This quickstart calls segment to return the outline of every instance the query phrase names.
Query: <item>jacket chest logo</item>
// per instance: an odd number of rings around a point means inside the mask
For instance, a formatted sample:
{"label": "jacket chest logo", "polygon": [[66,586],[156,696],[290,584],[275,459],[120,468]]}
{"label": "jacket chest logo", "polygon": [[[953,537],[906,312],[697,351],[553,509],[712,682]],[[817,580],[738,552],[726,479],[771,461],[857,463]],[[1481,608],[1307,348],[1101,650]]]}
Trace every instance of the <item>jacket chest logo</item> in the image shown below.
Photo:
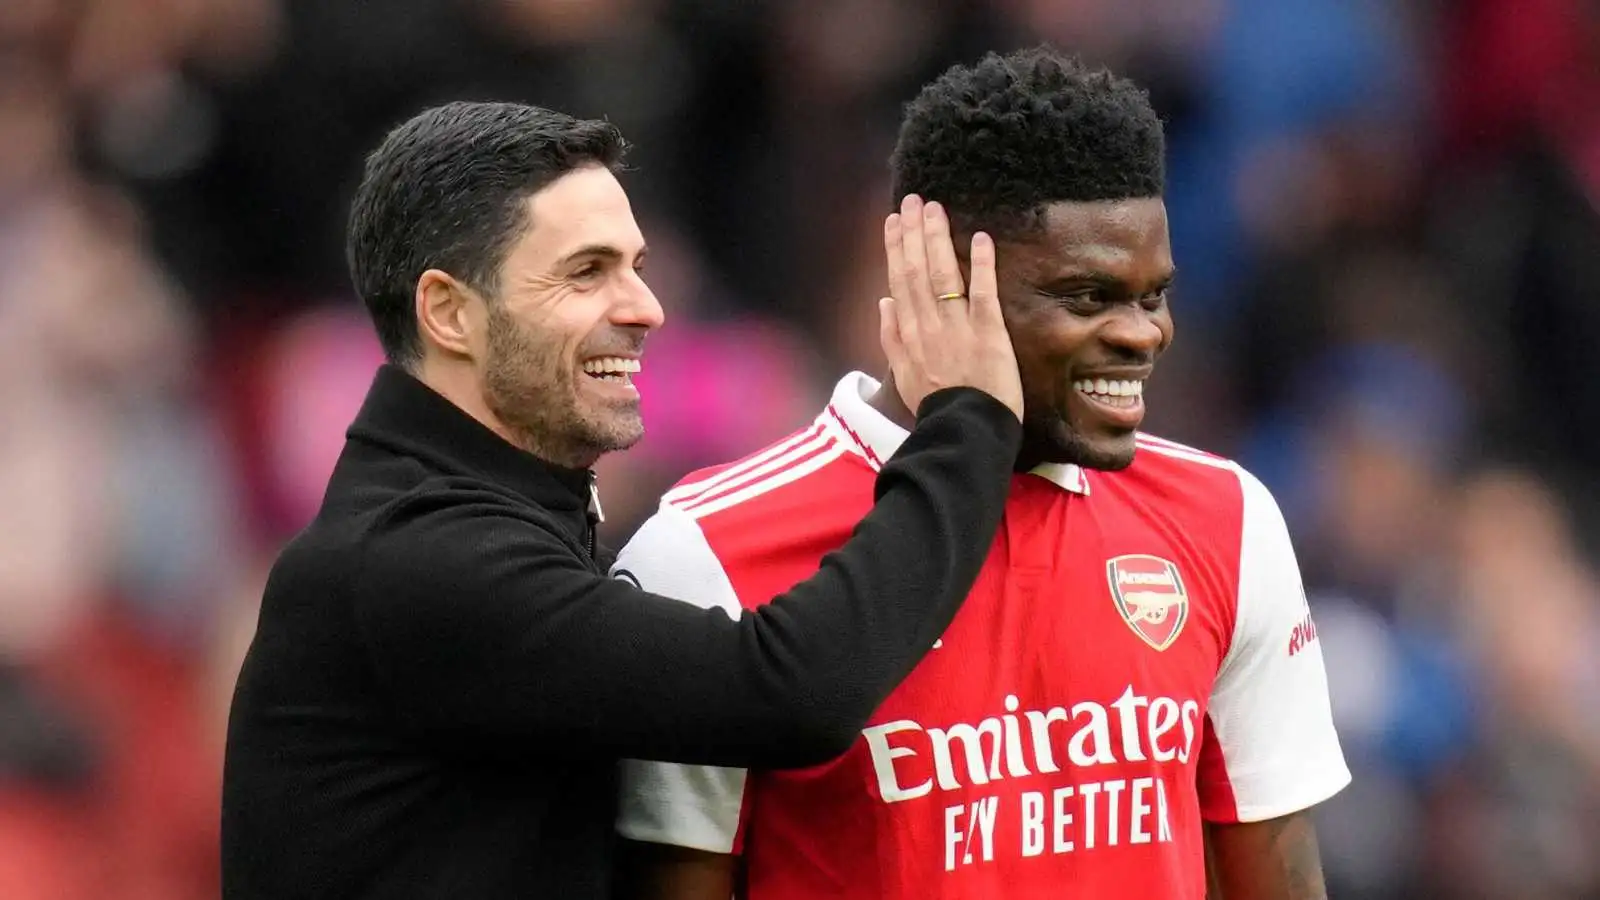
{"label": "jacket chest logo", "polygon": [[1133,632],[1155,650],[1163,651],[1173,644],[1182,630],[1189,614],[1189,598],[1178,567],[1167,559],[1145,554],[1131,554],[1114,557],[1107,561],[1107,576],[1113,601],[1120,615]]}

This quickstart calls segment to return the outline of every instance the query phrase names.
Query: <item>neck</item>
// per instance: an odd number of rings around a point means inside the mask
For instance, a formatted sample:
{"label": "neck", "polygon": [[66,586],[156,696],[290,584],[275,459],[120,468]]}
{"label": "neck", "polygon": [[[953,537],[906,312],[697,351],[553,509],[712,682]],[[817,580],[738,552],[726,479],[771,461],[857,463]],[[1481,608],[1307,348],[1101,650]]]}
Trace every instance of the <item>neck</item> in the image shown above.
{"label": "neck", "polygon": [[424,359],[411,370],[413,376],[509,443],[521,447],[521,443],[490,409],[474,371],[468,366],[430,356]]}
{"label": "neck", "polygon": [[479,375],[470,365],[429,356],[410,371],[421,382],[454,404],[482,425],[513,446],[547,463],[570,469],[588,469],[596,462],[596,456],[577,453],[563,453],[545,446],[532,435],[510,426],[489,406]]}
{"label": "neck", "polygon": [[[915,415],[905,404],[895,384],[892,372],[882,377],[880,389],[867,401],[868,405],[882,414],[891,421],[909,431],[915,426]],[[1015,471],[1026,472],[1046,461],[1042,455],[1030,447],[1026,438],[1015,466]]]}
{"label": "neck", "polygon": [[896,424],[909,431],[915,426],[915,415],[905,404],[896,386],[892,373],[888,373],[881,380],[881,386],[868,401],[868,405]]}

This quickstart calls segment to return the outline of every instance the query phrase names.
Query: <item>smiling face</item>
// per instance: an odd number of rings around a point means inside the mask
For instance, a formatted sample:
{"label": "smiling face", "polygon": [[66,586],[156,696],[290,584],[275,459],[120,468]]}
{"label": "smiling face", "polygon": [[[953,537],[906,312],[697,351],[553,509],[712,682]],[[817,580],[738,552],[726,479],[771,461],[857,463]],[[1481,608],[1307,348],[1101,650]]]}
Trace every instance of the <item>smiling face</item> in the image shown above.
{"label": "smiling face", "polygon": [[1158,197],[1115,201],[1054,203],[1044,207],[1041,228],[997,243],[997,274],[1000,299],[1018,360],[1026,403],[1023,463],[1074,463],[1088,468],[1115,470],[1131,465],[1135,450],[1135,433],[1144,416],[1143,388],[1158,358],[1171,343],[1174,327],[1166,296],[1174,271],[1164,203]]}
{"label": "smiling face", "polygon": [[640,275],[647,248],[622,186],[609,170],[595,166],[574,170],[529,198],[529,228],[509,250],[499,274],[499,294],[484,304],[483,346],[475,352],[485,403],[517,444],[552,462],[575,467],[589,467],[602,453],[629,448],[643,436],[639,394],[630,377],[639,370],[645,337],[663,322],[663,309]]}

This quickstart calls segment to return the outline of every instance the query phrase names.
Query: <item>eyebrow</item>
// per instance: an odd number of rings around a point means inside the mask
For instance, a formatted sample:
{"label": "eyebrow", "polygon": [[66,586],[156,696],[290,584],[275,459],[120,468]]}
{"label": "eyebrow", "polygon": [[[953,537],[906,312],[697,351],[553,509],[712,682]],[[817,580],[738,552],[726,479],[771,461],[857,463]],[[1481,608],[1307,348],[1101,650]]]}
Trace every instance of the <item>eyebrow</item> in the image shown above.
{"label": "eyebrow", "polygon": [[[1127,283],[1125,279],[1100,270],[1085,269],[1050,278],[1042,282],[1040,286],[1049,286],[1073,283],[1090,283],[1100,287],[1122,289]],[[1170,287],[1175,282],[1178,270],[1174,267],[1165,277],[1156,281],[1154,289],[1158,290]]]}
{"label": "eyebrow", "polygon": [[[564,266],[584,258],[599,258],[615,261],[623,259],[625,255],[623,251],[613,245],[605,244],[590,244],[581,247],[563,256],[557,263],[558,267]],[[643,257],[648,253],[648,245],[641,246],[636,256]]]}

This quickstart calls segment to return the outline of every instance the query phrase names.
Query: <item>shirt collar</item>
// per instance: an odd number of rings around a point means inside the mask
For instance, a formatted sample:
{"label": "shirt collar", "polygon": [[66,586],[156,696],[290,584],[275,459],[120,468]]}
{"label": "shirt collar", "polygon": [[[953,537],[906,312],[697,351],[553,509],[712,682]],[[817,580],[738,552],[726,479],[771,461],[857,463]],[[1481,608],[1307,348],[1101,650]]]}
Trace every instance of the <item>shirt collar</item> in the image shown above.
{"label": "shirt collar", "polygon": [[[847,447],[853,447],[877,469],[897,451],[909,432],[872,407],[868,401],[882,387],[879,381],[861,372],[852,372],[838,382],[822,419],[826,427],[842,433],[841,438]],[[1089,483],[1082,469],[1078,465],[1047,463],[1034,467],[1029,473],[1043,478],[1070,492],[1085,495],[1089,495]]]}
{"label": "shirt collar", "polygon": [[359,414],[346,433],[349,438],[368,441],[426,461],[443,472],[478,475],[520,494],[539,506],[562,510],[586,509],[590,499],[591,472],[554,465],[516,448],[450,401],[399,367],[387,363],[379,369]]}

